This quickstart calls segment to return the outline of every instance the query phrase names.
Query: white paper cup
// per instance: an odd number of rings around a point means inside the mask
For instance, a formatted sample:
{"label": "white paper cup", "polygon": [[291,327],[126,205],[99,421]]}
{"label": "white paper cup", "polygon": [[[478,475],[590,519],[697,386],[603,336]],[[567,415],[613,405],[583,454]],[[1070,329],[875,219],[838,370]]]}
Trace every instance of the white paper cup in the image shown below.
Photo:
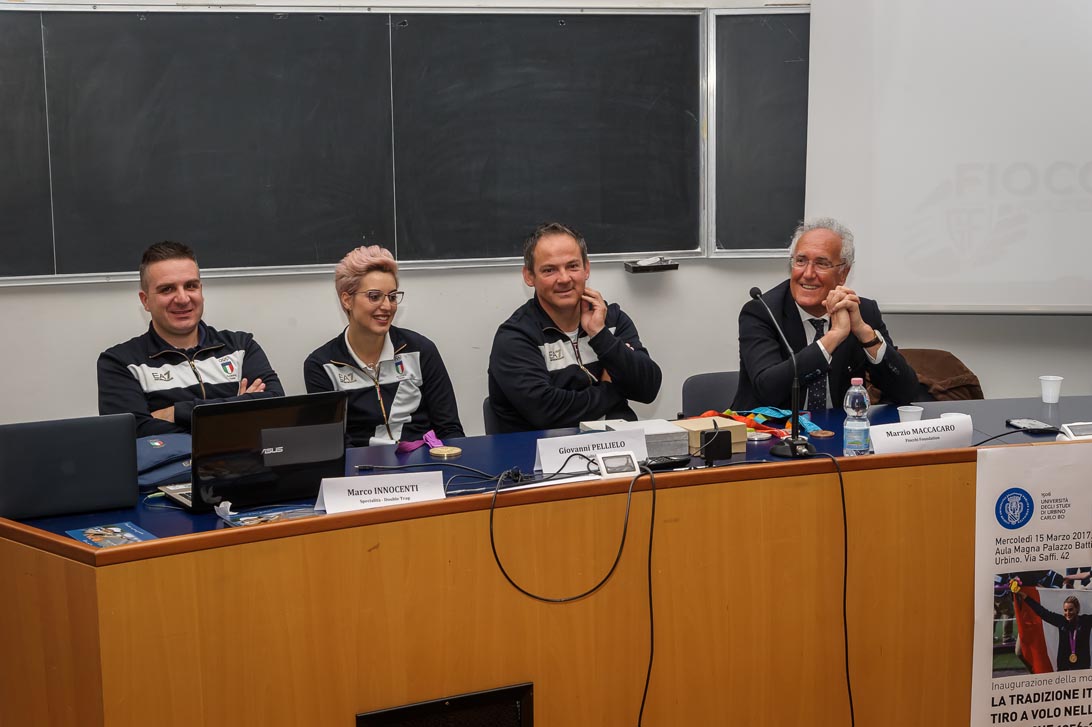
{"label": "white paper cup", "polygon": [[1060,390],[1063,377],[1051,375],[1045,375],[1039,377],[1041,388],[1042,403],[1053,404],[1058,403],[1060,395]]}
{"label": "white paper cup", "polygon": [[899,421],[902,422],[918,421],[922,418],[923,407],[912,405],[898,406]]}

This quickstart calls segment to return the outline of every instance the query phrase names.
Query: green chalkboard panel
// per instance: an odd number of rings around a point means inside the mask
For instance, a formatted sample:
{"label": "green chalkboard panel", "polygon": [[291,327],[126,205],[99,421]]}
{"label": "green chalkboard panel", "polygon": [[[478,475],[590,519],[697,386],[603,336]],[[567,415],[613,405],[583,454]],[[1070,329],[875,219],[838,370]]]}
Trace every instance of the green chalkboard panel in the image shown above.
{"label": "green chalkboard panel", "polygon": [[794,227],[804,214],[807,126],[810,15],[804,13],[723,14],[716,17],[716,163],[715,190],[716,248],[725,250],[786,248]]}
{"label": "green chalkboard panel", "polygon": [[[371,241],[394,248],[400,260],[462,260],[516,256],[523,236],[539,221],[560,219],[584,231],[593,252],[643,253],[700,248],[702,163],[700,15],[692,13],[437,13],[415,14],[329,13],[49,12],[7,11],[0,14],[0,163],[19,174],[0,176],[0,277],[132,271],[143,248],[155,240],[176,239],[196,246],[204,267],[253,268],[335,262],[350,246]],[[807,91],[807,15],[717,16],[717,246],[723,250],[778,246],[802,206]]]}
{"label": "green chalkboard panel", "polygon": [[252,267],[332,262],[360,240],[389,241],[394,235],[387,16],[190,13],[45,13],[44,21],[58,274],[133,270],[144,246],[161,239],[179,239],[195,246],[204,267]]}
{"label": "green chalkboard panel", "polygon": [[700,92],[699,15],[464,15],[394,15],[392,42],[399,254],[412,260],[517,256],[523,236],[539,221],[562,220],[583,232],[593,252],[640,252],[699,248],[700,213]]}
{"label": "green chalkboard panel", "polygon": [[37,13],[0,13],[0,251],[0,276],[48,275],[54,273],[47,136],[40,17]]}

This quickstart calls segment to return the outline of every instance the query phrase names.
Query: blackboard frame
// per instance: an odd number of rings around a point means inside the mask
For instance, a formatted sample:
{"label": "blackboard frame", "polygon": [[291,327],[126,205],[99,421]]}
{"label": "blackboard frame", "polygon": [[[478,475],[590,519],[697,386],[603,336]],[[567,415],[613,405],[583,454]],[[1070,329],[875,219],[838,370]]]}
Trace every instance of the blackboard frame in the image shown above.
{"label": "blackboard frame", "polygon": [[[699,17],[699,63],[701,122],[708,132],[700,135],[698,194],[700,199],[699,242],[694,249],[664,249],[656,252],[678,258],[775,258],[784,254],[782,248],[719,250],[716,241],[716,49],[716,18],[723,15],[810,14],[810,7],[721,9],[644,7],[575,9],[563,8],[494,9],[488,7],[472,10],[439,7],[426,10],[407,10],[399,8],[352,7],[324,8],[261,6],[222,8],[194,8],[171,6],[114,7],[105,9],[90,5],[71,4],[46,6],[36,5],[0,7],[0,11],[45,12],[175,12],[284,13],[375,14],[447,13],[546,14],[583,13],[601,15],[695,15]],[[114,273],[89,273],[27,276],[0,278],[0,286],[121,281],[136,279],[135,272],[122,271]],[[234,277],[327,274],[334,268],[332,264],[257,267],[205,268],[208,277]],[[518,257],[499,257],[450,260],[405,260],[404,269],[443,269],[509,266],[521,264]],[[601,253],[591,255],[596,260],[608,261],[633,259],[634,255],[626,253]]]}
{"label": "blackboard frame", "polygon": [[[705,208],[708,212],[703,242],[706,256],[710,258],[780,258],[786,256],[791,233],[797,220],[787,221],[783,240],[770,239],[768,246],[729,248],[720,246],[718,231],[718,199],[717,190],[718,144],[725,140],[718,140],[720,121],[718,117],[718,70],[717,19],[729,16],[774,16],[801,15],[810,16],[810,6],[783,7],[710,9],[706,17],[707,76],[708,90],[706,94],[706,118],[709,130],[708,135],[703,180],[706,186]],[[804,199],[805,169],[800,169],[799,211],[797,219],[802,219],[804,214]],[[805,122],[801,133],[806,146],[808,98],[805,91],[802,103]]]}

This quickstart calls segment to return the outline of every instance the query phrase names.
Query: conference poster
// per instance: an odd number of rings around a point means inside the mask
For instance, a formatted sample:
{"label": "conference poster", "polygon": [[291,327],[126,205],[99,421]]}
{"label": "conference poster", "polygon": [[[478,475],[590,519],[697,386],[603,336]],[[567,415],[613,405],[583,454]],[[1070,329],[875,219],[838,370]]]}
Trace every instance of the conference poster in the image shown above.
{"label": "conference poster", "polygon": [[979,451],[977,472],[971,725],[975,727],[1011,724],[1026,727],[1092,727],[1092,469],[1092,442],[1050,445],[986,448]]}

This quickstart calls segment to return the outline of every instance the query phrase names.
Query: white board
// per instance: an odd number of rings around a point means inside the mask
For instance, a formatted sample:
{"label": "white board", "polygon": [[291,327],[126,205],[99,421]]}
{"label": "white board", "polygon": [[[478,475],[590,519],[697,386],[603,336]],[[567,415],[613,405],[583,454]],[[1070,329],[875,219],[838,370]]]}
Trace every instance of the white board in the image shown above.
{"label": "white board", "polygon": [[1092,4],[1083,0],[959,0],[902,0],[894,3],[865,0],[815,0],[812,10],[806,214],[835,216],[850,226],[857,239],[857,262],[850,283],[889,311],[1060,312],[1092,313],[1092,268],[1086,263],[1092,239],[1092,48]]}

